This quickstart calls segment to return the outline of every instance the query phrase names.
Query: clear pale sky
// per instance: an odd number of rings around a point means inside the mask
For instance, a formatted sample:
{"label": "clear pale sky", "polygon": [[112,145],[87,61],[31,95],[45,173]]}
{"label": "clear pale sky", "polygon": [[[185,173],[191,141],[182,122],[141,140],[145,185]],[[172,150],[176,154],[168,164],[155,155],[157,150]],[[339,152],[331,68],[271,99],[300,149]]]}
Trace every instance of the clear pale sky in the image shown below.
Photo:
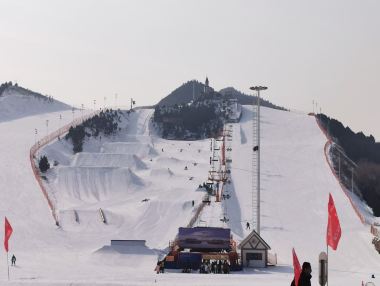
{"label": "clear pale sky", "polygon": [[181,84],[191,79],[204,80],[207,74],[211,85],[216,89],[232,86],[248,94],[251,85],[266,85],[270,88],[263,95],[275,104],[302,111],[312,111],[312,100],[317,101],[323,112],[348,124],[356,131],[364,130],[367,135],[372,134],[380,141],[379,107],[380,59],[380,0],[328,0],[310,1],[306,0],[278,1],[269,0],[257,1],[191,0],[161,1],[67,0],[63,1],[44,0],[0,0],[0,82],[16,81],[23,86],[77,106],[82,104],[91,109],[95,98],[98,106],[103,106],[105,96],[107,105],[114,105],[117,92],[117,105],[126,105],[132,96],[139,105],[153,105]]}

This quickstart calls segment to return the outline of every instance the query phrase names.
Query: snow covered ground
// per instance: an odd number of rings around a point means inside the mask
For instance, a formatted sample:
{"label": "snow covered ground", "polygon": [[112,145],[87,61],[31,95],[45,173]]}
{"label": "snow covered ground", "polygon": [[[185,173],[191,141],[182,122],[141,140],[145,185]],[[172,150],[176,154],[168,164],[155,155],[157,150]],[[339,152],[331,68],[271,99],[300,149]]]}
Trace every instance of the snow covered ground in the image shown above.
{"label": "snow covered ground", "polygon": [[48,100],[48,98],[37,95],[22,88],[14,86],[12,87],[8,87],[0,96],[0,122],[12,120],[27,116],[38,114],[46,113],[63,110],[69,110],[70,106],[61,102],[54,100]]}
{"label": "snow covered ground", "polygon": [[[306,115],[263,108],[262,119],[262,236],[278,256],[280,266],[228,275],[208,275],[171,273],[155,276],[153,269],[158,255],[176,235],[178,227],[187,225],[193,214],[192,199],[198,204],[205,193],[196,189],[207,177],[209,154],[209,140],[190,142],[161,140],[150,129],[149,120],[153,110],[139,110],[126,118],[122,136],[85,143],[83,154],[72,155],[69,144],[63,140],[54,142],[42,150],[52,160],[57,160],[60,164],[48,172],[49,189],[55,196],[62,228],[55,226],[46,202],[33,176],[29,160],[29,148],[35,142],[34,127],[44,131],[46,118],[52,131],[73,118],[70,111],[37,115],[0,123],[0,156],[2,164],[0,175],[0,213],[7,216],[14,229],[10,244],[11,254],[16,253],[18,266],[10,268],[12,284],[45,285],[279,285],[288,285],[292,279],[291,248],[295,247],[301,261],[311,261],[314,273],[311,285],[318,285],[317,260],[319,252],[326,250],[325,243],[328,193],[332,192],[341,224],[343,235],[337,252],[330,251],[330,285],[361,285],[361,280],[368,281],[371,274],[379,275],[380,258],[372,245],[368,226],[362,225],[328,167],[323,150],[326,140],[313,118]],[[229,188],[231,198],[225,201],[229,218],[228,225],[238,241],[248,234],[244,224],[251,218],[251,124],[252,112],[250,107],[243,107],[242,122],[233,124],[232,159],[232,183]],[[112,239],[145,239],[148,245],[143,253],[135,253],[132,248],[121,253],[106,247]],[[223,204],[212,203],[201,216],[209,225],[217,223]],[[6,281],[6,253],[2,251],[0,257],[0,284]],[[101,223],[98,208],[104,209],[108,224]],[[74,209],[78,213],[79,223],[75,221]],[[62,123],[57,117],[63,115]]]}

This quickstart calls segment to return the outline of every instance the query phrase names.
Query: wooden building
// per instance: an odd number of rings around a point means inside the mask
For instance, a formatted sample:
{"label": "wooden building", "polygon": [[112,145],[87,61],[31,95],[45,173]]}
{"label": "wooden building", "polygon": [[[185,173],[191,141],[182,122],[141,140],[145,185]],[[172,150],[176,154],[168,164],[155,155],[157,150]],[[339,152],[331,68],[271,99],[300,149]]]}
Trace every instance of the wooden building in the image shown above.
{"label": "wooden building", "polygon": [[241,258],[242,266],[244,267],[263,268],[267,267],[268,261],[268,252],[271,248],[260,236],[254,229],[238,246],[241,251]]}

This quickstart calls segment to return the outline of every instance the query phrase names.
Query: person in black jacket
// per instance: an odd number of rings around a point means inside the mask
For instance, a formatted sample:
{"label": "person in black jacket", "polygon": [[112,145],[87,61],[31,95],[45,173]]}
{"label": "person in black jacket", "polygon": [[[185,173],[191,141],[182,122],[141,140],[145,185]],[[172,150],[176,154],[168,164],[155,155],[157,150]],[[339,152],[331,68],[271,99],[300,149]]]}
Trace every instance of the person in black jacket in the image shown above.
{"label": "person in black jacket", "polygon": [[[312,275],[311,274],[312,270],[311,266],[309,262],[304,262],[302,266],[302,270],[298,281],[298,286],[311,286],[311,281]],[[295,286],[294,278],[290,286]]]}
{"label": "person in black jacket", "polygon": [[311,266],[309,262],[304,262],[302,266],[302,269],[298,283],[298,286],[311,286],[311,281],[310,281],[312,277],[311,274],[312,270]]}

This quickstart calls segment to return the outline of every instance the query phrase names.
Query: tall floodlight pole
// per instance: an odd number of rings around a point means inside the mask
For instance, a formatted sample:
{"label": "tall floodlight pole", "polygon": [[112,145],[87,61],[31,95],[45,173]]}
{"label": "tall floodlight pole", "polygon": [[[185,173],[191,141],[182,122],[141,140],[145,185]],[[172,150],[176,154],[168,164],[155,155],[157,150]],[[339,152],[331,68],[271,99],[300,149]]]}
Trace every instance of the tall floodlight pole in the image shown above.
{"label": "tall floodlight pole", "polygon": [[195,101],[195,97],[194,82],[196,81],[193,81],[192,86],[192,91],[193,105]]}
{"label": "tall floodlight pole", "polygon": [[[252,90],[257,91],[257,118],[256,116],[257,124],[257,146],[254,147],[253,152],[257,152],[257,171],[256,175],[257,180],[256,184],[257,188],[257,197],[256,206],[252,206],[253,208],[256,207],[256,232],[260,235],[260,154],[261,150],[260,141],[260,92],[261,90],[265,90],[268,88],[264,86],[254,86],[249,88]],[[252,170],[252,176],[255,176],[254,172],[256,170]],[[253,216],[252,220],[254,221],[255,218]],[[255,118],[252,119],[255,120]],[[254,196],[254,194],[251,195]]]}

